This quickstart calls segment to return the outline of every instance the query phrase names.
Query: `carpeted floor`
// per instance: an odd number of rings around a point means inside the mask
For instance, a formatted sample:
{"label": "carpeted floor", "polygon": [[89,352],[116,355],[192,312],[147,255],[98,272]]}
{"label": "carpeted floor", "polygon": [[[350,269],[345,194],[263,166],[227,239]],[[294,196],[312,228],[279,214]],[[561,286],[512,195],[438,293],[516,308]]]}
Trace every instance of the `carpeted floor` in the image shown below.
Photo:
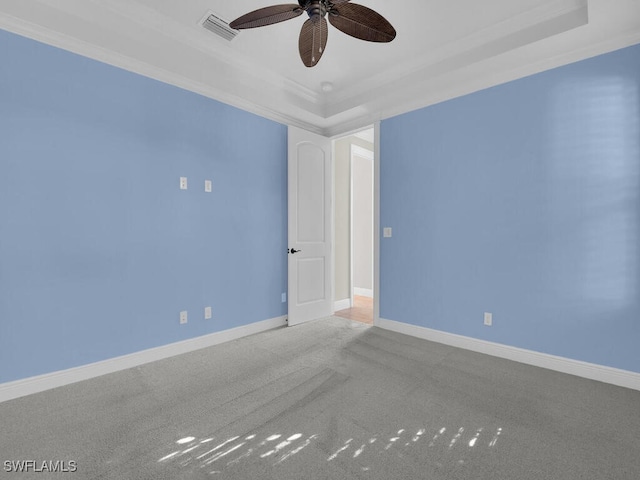
{"label": "carpeted floor", "polygon": [[[0,479],[134,479],[357,479],[388,480],[392,479],[631,480],[640,479],[640,392],[629,390],[424,341],[334,317],[298,326],[270,331],[214,347],[0,404]],[[77,471],[73,473],[14,473],[15,461],[34,460],[37,469],[46,467]]]}

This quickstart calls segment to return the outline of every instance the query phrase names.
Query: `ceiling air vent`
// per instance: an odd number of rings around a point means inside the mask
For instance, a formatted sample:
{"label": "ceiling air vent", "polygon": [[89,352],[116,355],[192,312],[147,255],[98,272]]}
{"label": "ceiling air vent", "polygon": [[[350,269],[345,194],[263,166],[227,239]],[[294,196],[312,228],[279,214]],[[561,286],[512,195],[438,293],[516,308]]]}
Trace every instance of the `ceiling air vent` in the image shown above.
{"label": "ceiling air vent", "polygon": [[238,35],[239,31],[235,30],[229,26],[229,23],[213,13],[208,13],[202,21],[202,26],[206,29],[223,38],[230,41]]}

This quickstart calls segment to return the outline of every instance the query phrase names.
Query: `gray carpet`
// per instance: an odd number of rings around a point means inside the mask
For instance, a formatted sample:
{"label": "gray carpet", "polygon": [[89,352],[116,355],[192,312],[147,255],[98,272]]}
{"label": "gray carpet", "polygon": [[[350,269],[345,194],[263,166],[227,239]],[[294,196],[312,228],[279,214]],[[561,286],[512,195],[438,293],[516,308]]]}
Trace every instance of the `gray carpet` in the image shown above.
{"label": "gray carpet", "polygon": [[[0,404],[0,478],[149,479],[485,479],[534,480],[551,479],[636,480],[640,478],[640,392],[620,388],[441,345],[332,317],[300,326],[274,330],[199,351]],[[41,473],[17,473],[8,471],[6,462],[33,460]],[[47,467],[77,469],[74,473],[46,473]]]}

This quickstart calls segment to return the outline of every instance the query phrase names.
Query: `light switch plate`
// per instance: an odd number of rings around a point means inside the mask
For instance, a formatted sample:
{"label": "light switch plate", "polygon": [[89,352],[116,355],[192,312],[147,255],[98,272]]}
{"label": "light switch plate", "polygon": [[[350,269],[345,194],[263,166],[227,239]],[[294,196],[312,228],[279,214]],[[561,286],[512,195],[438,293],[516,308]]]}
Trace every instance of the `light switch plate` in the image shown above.
{"label": "light switch plate", "polygon": [[207,319],[211,319],[212,317],[212,307],[208,306],[209,307],[205,307],[204,312],[204,318]]}
{"label": "light switch plate", "polygon": [[205,180],[205,192],[210,193],[212,192],[212,181],[210,180]]}
{"label": "light switch plate", "polygon": [[486,312],[484,314],[484,325],[488,326],[492,326],[492,313]]}
{"label": "light switch plate", "polygon": [[390,227],[384,227],[383,232],[383,237],[386,238],[391,238],[392,236],[392,228]]}

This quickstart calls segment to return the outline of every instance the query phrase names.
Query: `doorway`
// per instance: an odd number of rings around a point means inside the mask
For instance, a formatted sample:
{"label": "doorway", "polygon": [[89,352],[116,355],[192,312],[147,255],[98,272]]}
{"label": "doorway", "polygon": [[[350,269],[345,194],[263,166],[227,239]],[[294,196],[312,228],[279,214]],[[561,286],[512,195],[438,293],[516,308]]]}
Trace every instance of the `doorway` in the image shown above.
{"label": "doorway", "polygon": [[333,311],[332,287],[333,281],[333,265],[331,252],[333,232],[331,217],[332,177],[332,143],[330,139],[289,125],[288,135],[288,246],[286,255],[288,259],[288,325],[292,326],[331,315]]}
{"label": "doorway", "polygon": [[374,314],[374,173],[374,162],[375,140],[373,127],[334,141],[335,175],[335,218],[335,315],[364,323],[373,324]]}

